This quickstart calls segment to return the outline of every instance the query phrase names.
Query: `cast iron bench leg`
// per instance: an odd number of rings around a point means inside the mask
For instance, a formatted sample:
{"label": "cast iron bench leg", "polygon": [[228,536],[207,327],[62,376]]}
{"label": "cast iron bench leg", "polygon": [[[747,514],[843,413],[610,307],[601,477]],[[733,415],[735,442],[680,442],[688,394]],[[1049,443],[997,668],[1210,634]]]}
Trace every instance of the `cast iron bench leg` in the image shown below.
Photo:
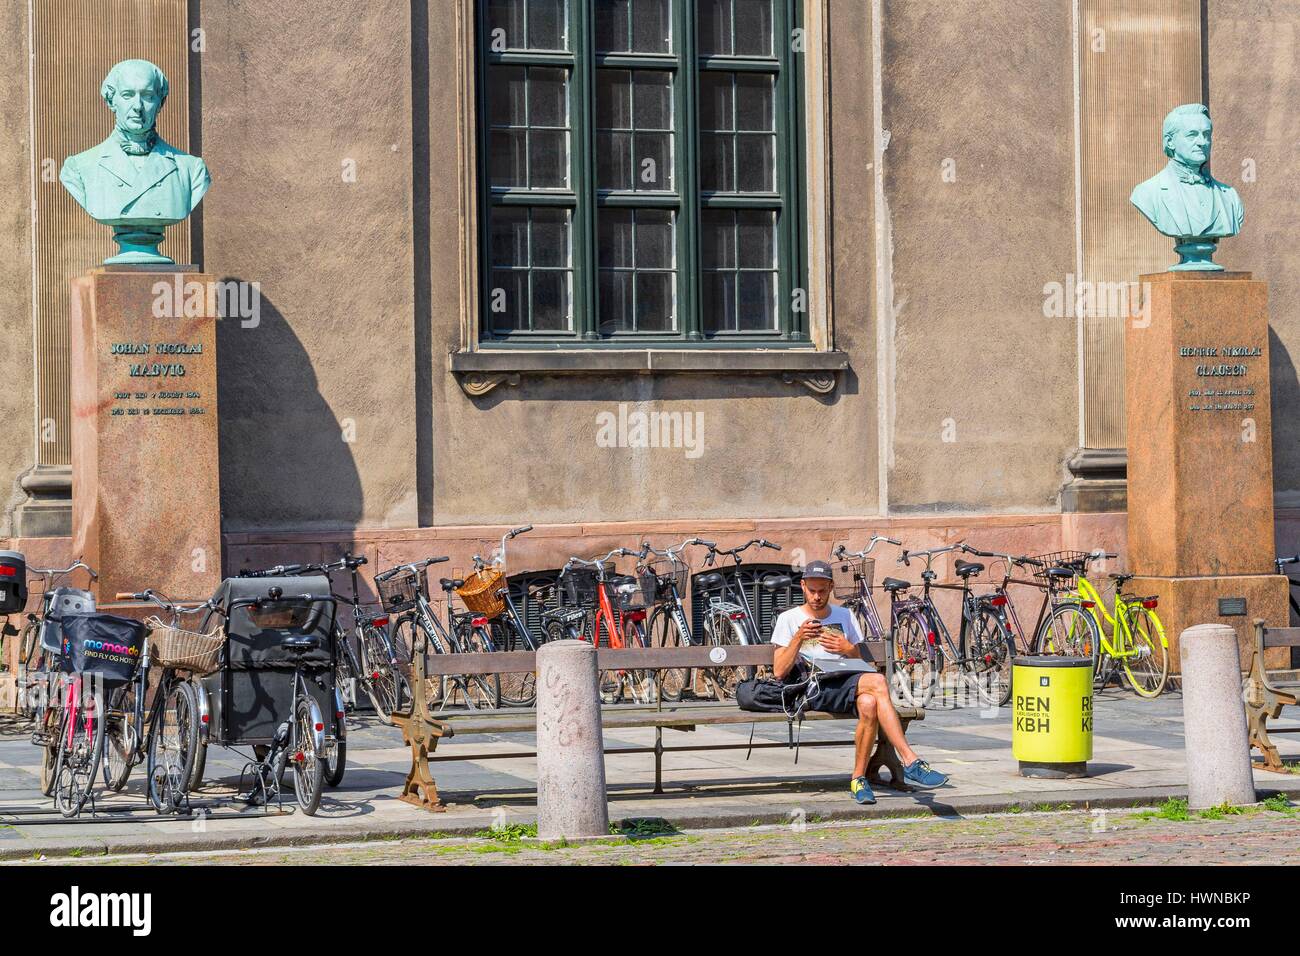
{"label": "cast iron bench leg", "polygon": [[445,812],[446,807],[441,801],[428,762],[429,749],[435,749],[440,735],[428,732],[428,724],[418,718],[395,717],[393,721],[401,726],[404,740],[411,748],[412,762],[399,799],[430,811]]}

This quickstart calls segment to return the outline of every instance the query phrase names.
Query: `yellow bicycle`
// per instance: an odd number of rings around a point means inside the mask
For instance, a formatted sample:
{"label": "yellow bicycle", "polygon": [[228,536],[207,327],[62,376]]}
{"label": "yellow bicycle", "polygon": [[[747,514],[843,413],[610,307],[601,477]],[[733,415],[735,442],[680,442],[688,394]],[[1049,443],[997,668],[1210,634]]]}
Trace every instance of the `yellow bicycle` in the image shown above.
{"label": "yellow bicycle", "polygon": [[1121,668],[1131,689],[1142,698],[1154,698],[1160,695],[1167,682],[1169,670],[1168,644],[1163,626],[1156,613],[1157,597],[1141,597],[1122,593],[1123,586],[1136,576],[1130,573],[1109,573],[1114,589],[1111,609],[1086,575],[1089,562],[1118,557],[1102,551],[1094,551],[1079,558],[1074,565],[1079,572],[1074,594],[1080,605],[1090,613],[1096,622],[1100,639],[1097,643],[1083,635],[1077,650],[1093,659],[1094,683],[1099,688],[1104,687]]}

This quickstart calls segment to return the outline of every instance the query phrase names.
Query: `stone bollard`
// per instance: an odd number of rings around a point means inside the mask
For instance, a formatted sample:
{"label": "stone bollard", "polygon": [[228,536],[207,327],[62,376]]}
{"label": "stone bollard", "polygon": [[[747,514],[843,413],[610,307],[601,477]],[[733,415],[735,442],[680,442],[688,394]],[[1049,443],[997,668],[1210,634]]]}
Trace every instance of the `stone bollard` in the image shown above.
{"label": "stone bollard", "polygon": [[543,644],[537,652],[538,675],[537,710],[538,836],[543,839],[607,836],[609,824],[595,646],[579,640],[562,640]]}
{"label": "stone bollard", "polygon": [[1223,804],[1244,805],[1256,802],[1244,706],[1241,693],[1242,681],[1237,637],[1233,627],[1221,624],[1202,624],[1185,629],[1179,639],[1181,664],[1189,807],[1201,809]]}

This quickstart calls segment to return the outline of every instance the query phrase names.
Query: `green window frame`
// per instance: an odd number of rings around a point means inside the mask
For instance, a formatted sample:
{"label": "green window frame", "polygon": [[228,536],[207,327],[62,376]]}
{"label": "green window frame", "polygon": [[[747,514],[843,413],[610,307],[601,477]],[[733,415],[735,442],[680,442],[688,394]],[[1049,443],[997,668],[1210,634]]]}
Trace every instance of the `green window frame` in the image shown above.
{"label": "green window frame", "polygon": [[802,53],[795,50],[801,0],[477,0],[477,48],[480,305],[479,341],[482,346],[597,347],[808,347],[809,341],[806,286]]}

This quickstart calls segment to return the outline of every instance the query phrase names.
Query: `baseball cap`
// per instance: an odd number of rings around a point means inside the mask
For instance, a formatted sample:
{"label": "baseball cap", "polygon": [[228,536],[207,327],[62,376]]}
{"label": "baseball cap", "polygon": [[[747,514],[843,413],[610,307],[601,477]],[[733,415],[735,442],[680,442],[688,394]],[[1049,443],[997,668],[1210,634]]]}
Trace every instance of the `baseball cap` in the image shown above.
{"label": "baseball cap", "polygon": [[811,579],[820,579],[833,580],[833,574],[830,564],[824,561],[816,560],[808,563],[804,568],[802,572],[802,577],[804,580]]}

